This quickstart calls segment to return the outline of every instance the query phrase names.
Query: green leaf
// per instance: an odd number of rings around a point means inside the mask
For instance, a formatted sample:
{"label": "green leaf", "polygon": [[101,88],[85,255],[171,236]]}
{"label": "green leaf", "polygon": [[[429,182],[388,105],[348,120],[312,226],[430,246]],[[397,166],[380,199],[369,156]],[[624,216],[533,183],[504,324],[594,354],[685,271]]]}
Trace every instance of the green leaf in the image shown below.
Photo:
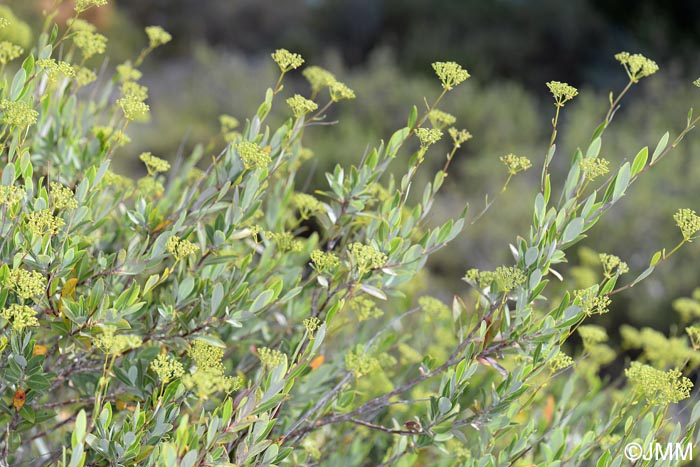
{"label": "green leaf", "polygon": [[643,147],[636,156],[633,162],[631,170],[631,176],[633,177],[642,171],[646,165],[649,155],[648,151],[648,147]]}
{"label": "green leaf", "polygon": [[570,242],[577,238],[581,233],[583,229],[584,223],[584,219],[580,217],[577,217],[570,222],[564,230],[561,239],[561,243],[565,244]]}
{"label": "green leaf", "polygon": [[616,178],[615,185],[612,196],[612,201],[614,202],[618,200],[622,196],[623,196],[626,190],[629,185],[631,171],[629,162],[626,162],[620,169]]}
{"label": "green leaf", "polygon": [[370,295],[376,298],[383,300],[387,300],[387,297],[385,293],[381,290],[375,287],[369,285],[363,284],[361,286],[361,290]]}
{"label": "green leaf", "polygon": [[418,114],[417,107],[414,105],[411,110],[409,116],[407,123],[407,128],[412,128],[415,124],[416,123]]}
{"label": "green leaf", "polygon": [[12,84],[10,90],[10,94],[9,96],[11,100],[15,101],[19,98],[25,83],[26,79],[26,71],[21,67],[16,73],[13,79]]}
{"label": "green leaf", "polygon": [[655,162],[665,149],[668,143],[669,139],[669,132],[667,131],[661,138],[658,143],[652,155],[650,164],[653,165]]}
{"label": "green leaf", "polygon": [[438,401],[438,408],[441,414],[445,414],[449,412],[452,408],[452,404],[450,400],[448,398],[444,397],[440,397]]}
{"label": "green leaf", "polygon": [[587,150],[586,152],[585,159],[598,157],[598,156],[600,152],[602,141],[600,136],[598,136],[592,141]]}
{"label": "green leaf", "polygon": [[250,307],[249,312],[254,314],[262,309],[269,304],[272,299],[274,295],[274,290],[265,290],[257,296]]}

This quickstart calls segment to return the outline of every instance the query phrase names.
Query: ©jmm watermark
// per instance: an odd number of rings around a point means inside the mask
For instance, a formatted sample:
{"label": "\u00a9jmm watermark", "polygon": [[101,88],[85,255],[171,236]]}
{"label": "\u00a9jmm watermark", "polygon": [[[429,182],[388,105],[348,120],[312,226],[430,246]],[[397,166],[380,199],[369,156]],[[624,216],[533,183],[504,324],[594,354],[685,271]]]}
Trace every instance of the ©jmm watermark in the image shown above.
{"label": "\u00a9jmm watermark", "polygon": [[627,459],[631,461],[644,460],[667,460],[676,461],[693,459],[693,447],[692,443],[653,443],[648,446],[643,446],[639,443],[633,442],[627,444],[624,449],[624,454]]}

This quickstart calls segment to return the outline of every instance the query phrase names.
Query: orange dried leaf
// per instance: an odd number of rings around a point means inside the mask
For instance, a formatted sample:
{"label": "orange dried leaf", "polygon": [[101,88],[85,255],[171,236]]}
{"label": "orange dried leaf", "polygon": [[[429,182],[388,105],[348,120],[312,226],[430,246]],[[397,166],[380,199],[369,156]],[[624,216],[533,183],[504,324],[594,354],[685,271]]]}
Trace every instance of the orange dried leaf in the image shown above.
{"label": "orange dried leaf", "polygon": [[326,358],[322,355],[320,355],[316,357],[311,361],[309,366],[314,370],[318,369],[324,362]]}

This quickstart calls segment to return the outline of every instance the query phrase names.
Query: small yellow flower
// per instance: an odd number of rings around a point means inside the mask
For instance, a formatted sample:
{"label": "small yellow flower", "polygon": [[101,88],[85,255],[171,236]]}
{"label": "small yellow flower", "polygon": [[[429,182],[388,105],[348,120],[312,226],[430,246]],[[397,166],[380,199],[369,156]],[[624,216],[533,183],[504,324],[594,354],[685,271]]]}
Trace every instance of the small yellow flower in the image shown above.
{"label": "small yellow flower", "polygon": [[107,5],[108,1],[106,0],[76,0],[74,8],[76,12],[81,13],[92,7],[99,7]]}
{"label": "small yellow flower", "polygon": [[609,161],[603,158],[596,157],[594,158],[588,158],[581,160],[580,165],[582,171],[585,178],[592,181],[598,177],[607,174],[609,171]]}
{"label": "small yellow flower", "polygon": [[73,78],[76,74],[75,69],[68,62],[62,61],[57,61],[50,58],[37,60],[36,65],[45,71],[49,82],[55,82],[61,78]]}
{"label": "small yellow flower", "polygon": [[605,278],[610,279],[615,273],[622,274],[629,272],[629,268],[627,263],[623,262],[620,258],[614,255],[607,254],[601,253],[599,256],[603,269]]}
{"label": "small yellow flower", "polygon": [[135,335],[129,335],[117,334],[117,328],[114,326],[108,325],[103,327],[102,328],[102,333],[94,338],[93,342],[96,347],[102,350],[105,354],[112,355],[119,355],[130,349],[141,347],[142,339]]}
{"label": "small yellow flower", "polygon": [[5,281],[5,286],[13,290],[20,298],[24,300],[38,297],[44,294],[46,290],[47,284],[46,280],[42,274],[36,271],[29,271],[22,269],[13,269]]}
{"label": "small yellow flower", "polygon": [[594,286],[587,289],[577,290],[574,293],[575,299],[586,315],[590,316],[594,314],[604,314],[608,312],[608,307],[611,303],[611,299],[606,295],[598,296],[597,291],[597,286]]}
{"label": "small yellow flower", "polygon": [[166,44],[172,40],[172,36],[160,26],[149,26],[144,28],[149,40],[149,48],[155,48],[162,45]]}
{"label": "small yellow flower", "polygon": [[298,252],[302,250],[303,244],[300,240],[296,239],[294,235],[290,232],[283,232],[279,233],[271,232],[266,232],[266,234],[276,245],[280,252]]}
{"label": "small yellow flower", "polygon": [[354,263],[362,275],[370,270],[382,268],[386,263],[388,259],[387,255],[381,252],[371,245],[365,245],[359,242],[355,242],[347,246]]}
{"label": "small yellow flower", "polygon": [[142,77],[142,73],[138,69],[134,68],[130,61],[127,61],[117,66],[116,69],[119,76],[120,81],[124,82],[133,81],[138,81]]}
{"label": "small yellow flower", "polygon": [[595,344],[599,344],[608,341],[608,336],[606,331],[603,327],[596,325],[582,325],[578,327],[577,331],[581,338],[584,344],[584,346],[588,347]]}
{"label": "small yellow flower", "polygon": [[270,154],[258,145],[249,141],[241,141],[235,146],[243,162],[244,166],[247,170],[252,170],[258,168],[266,168],[271,162]]}
{"label": "small yellow flower", "polygon": [[78,204],[71,189],[61,184],[54,182],[50,182],[50,194],[53,204],[56,209],[74,209],[78,207]]}
{"label": "small yellow flower", "polygon": [[150,367],[156,374],[162,383],[167,383],[184,375],[184,368],[181,362],[171,356],[164,354],[159,354],[151,363]]}
{"label": "small yellow flower", "polygon": [[348,308],[357,315],[358,322],[364,321],[375,318],[381,317],[384,313],[376,304],[375,301],[363,295],[359,295],[352,298],[347,304]]}
{"label": "small yellow flower", "polygon": [[95,81],[97,78],[96,74],[91,70],[85,67],[81,67],[77,69],[75,78],[76,82],[79,87],[85,86]]}
{"label": "small yellow flower", "polygon": [[295,117],[299,118],[318,109],[318,105],[313,101],[305,98],[299,94],[295,94],[294,96],[287,99],[286,102],[290,107]]}
{"label": "small yellow flower", "polygon": [[2,111],[2,122],[8,125],[20,128],[24,128],[36,124],[39,113],[28,104],[22,101],[11,101],[3,98],[0,102],[0,111]]}
{"label": "small yellow flower", "polygon": [[340,260],[338,258],[334,253],[330,252],[324,252],[320,250],[315,250],[311,252],[310,256],[316,270],[320,273],[329,272],[335,269],[340,264]]}
{"label": "small yellow flower", "polygon": [[345,84],[339,81],[335,81],[329,85],[330,94],[332,102],[338,102],[342,100],[346,100],[355,99],[356,96],[354,91]]}
{"label": "small yellow flower", "polygon": [[522,171],[528,170],[532,165],[531,161],[527,157],[521,156],[517,156],[511,153],[500,157],[501,162],[505,165],[510,175],[514,175]]}
{"label": "small yellow flower", "polygon": [[0,205],[12,206],[18,203],[25,197],[26,193],[24,189],[20,187],[14,185],[10,186],[0,185]]}
{"label": "small yellow flower", "polygon": [[673,217],[683,236],[686,241],[691,241],[695,238],[695,234],[700,230],[700,216],[698,216],[694,210],[686,208],[684,209],[679,209]]}
{"label": "small yellow flower", "polygon": [[466,130],[462,129],[463,130],[458,130],[453,127],[448,130],[449,135],[453,138],[454,144],[457,148],[461,147],[461,144],[471,139],[472,137],[471,133]]}
{"label": "small yellow flower", "polygon": [[693,384],[689,379],[682,376],[681,370],[675,369],[664,372],[638,362],[632,362],[630,368],[625,370],[625,374],[634,390],[644,396],[650,405],[667,405],[671,403],[676,403],[689,397]]}
{"label": "small yellow flower", "polygon": [[494,276],[495,280],[503,291],[508,292],[524,284],[527,279],[523,271],[517,268],[508,266],[501,266],[496,269]]}
{"label": "small yellow flower", "polygon": [[152,153],[148,152],[144,152],[140,154],[139,159],[145,164],[149,174],[154,175],[158,173],[166,172],[170,169],[170,165],[168,161],[162,159],[152,155]]}
{"label": "small yellow flower", "polygon": [[317,330],[321,327],[322,323],[320,319],[316,317],[311,317],[303,320],[303,324],[307,332],[311,338],[313,338]]}
{"label": "small yellow flower", "polygon": [[309,66],[302,71],[302,75],[307,79],[311,86],[313,92],[316,93],[325,87],[329,87],[336,82],[335,76],[330,72],[318,66]]}
{"label": "small yellow flower", "polygon": [[325,211],[325,207],[323,203],[313,196],[305,193],[295,193],[292,199],[292,203],[298,211],[301,219],[308,219],[312,216]]}
{"label": "small yellow flower", "polygon": [[280,351],[275,349],[271,349],[266,347],[262,347],[257,350],[258,354],[258,357],[263,365],[267,368],[273,368],[278,366],[282,364],[286,361],[286,355]]}
{"label": "small yellow flower", "polygon": [[574,363],[573,359],[569,356],[562,352],[559,352],[550,360],[549,365],[551,372],[554,373],[569,367],[573,365]]}
{"label": "small yellow flower", "polygon": [[300,67],[304,63],[304,59],[299,54],[290,52],[286,49],[278,49],[273,53],[271,54],[272,58],[279,67],[283,74],[293,69]]}
{"label": "small yellow flower", "polygon": [[174,256],[178,260],[185,258],[190,255],[195,254],[200,250],[199,246],[187,240],[182,240],[176,236],[171,236],[166,243],[166,250]]}
{"label": "small yellow flower", "polygon": [[21,56],[24,51],[23,48],[8,41],[0,41],[0,64],[5,65],[9,62]]}
{"label": "small yellow flower", "polygon": [[434,109],[428,113],[428,117],[431,123],[434,128],[442,129],[455,123],[457,119],[452,115],[446,112],[442,111],[438,109]]}
{"label": "small yellow flower", "polygon": [[436,143],[442,138],[443,134],[441,130],[435,128],[431,129],[425,128],[418,128],[414,131],[420,142],[420,145],[423,150],[427,149],[431,145]]}
{"label": "small yellow flower", "polygon": [[45,209],[39,211],[28,213],[25,218],[25,225],[30,232],[42,236],[47,234],[54,235],[58,233],[61,228],[65,226],[65,222],[62,218],[54,216],[49,209]]}
{"label": "small yellow flower", "polygon": [[546,84],[550,91],[553,95],[555,99],[555,105],[558,107],[563,107],[565,103],[572,99],[578,95],[578,90],[572,86],[562,82],[556,81],[551,81]]}
{"label": "small yellow flower", "polygon": [[358,344],[356,348],[345,355],[345,364],[348,371],[352,371],[357,379],[358,378],[381,370],[381,366],[378,359],[370,356],[365,352],[361,344]]}
{"label": "small yellow flower", "polygon": [[16,304],[12,304],[0,311],[0,318],[6,320],[14,330],[20,330],[26,327],[33,327],[40,326],[37,317],[37,312],[29,306]]}
{"label": "small yellow flower", "polygon": [[656,62],[645,57],[641,54],[630,54],[627,52],[621,52],[615,55],[615,59],[621,63],[625,69],[631,81],[635,83],[639,81],[640,79],[651,75],[658,71],[659,68]]}
{"label": "small yellow flower", "polygon": [[463,82],[470,77],[469,73],[458,64],[455,62],[449,61],[451,62],[434,62],[432,66],[441,82],[444,89],[449,90],[453,89],[453,87]]}
{"label": "small yellow flower", "polygon": [[418,303],[423,310],[427,313],[433,315],[446,315],[450,313],[450,308],[440,300],[436,298],[429,296],[423,296],[419,298]]}
{"label": "small yellow flower", "polygon": [[107,39],[104,35],[88,30],[78,30],[73,36],[72,40],[74,44],[81,52],[84,59],[88,59],[95,55],[103,54],[106,49]]}

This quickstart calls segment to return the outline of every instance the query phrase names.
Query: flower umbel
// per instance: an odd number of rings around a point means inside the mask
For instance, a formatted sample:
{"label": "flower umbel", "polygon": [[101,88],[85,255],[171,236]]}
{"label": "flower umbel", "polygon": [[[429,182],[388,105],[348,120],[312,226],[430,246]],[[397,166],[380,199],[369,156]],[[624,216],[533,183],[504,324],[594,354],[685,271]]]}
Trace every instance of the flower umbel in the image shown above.
{"label": "flower umbel", "polygon": [[334,253],[330,252],[324,252],[320,250],[315,250],[311,252],[310,256],[314,266],[317,272],[322,273],[329,272],[336,268],[340,264],[340,260],[338,258]]}
{"label": "flower umbel", "polygon": [[599,256],[602,265],[605,278],[610,279],[615,273],[620,274],[624,274],[630,271],[627,263],[623,262],[620,258],[614,255],[602,253]]}
{"label": "flower umbel", "polygon": [[517,156],[511,153],[500,157],[501,162],[505,165],[510,175],[514,175],[522,171],[529,169],[532,165],[531,161],[527,157],[521,156]]}
{"label": "flower umbel", "polygon": [[355,242],[348,246],[348,249],[352,257],[354,262],[361,274],[369,271],[373,269],[377,269],[383,267],[386,263],[388,259],[386,255],[370,245],[365,245],[359,242]]}
{"label": "flower umbel", "polygon": [[305,98],[299,94],[295,94],[294,96],[287,99],[286,102],[292,110],[293,113],[296,118],[299,118],[318,109],[318,105],[313,101]]}
{"label": "flower umbel", "polygon": [[586,158],[580,161],[580,165],[583,175],[587,180],[592,181],[598,177],[607,174],[609,171],[609,161],[602,158],[597,157],[593,158]]}
{"label": "flower umbel", "polygon": [[78,204],[71,189],[59,183],[51,182],[50,185],[50,194],[53,204],[56,209],[74,209],[78,207]]}
{"label": "flower umbel", "polygon": [[27,127],[36,123],[39,113],[33,109],[30,105],[22,101],[11,101],[4,98],[0,103],[0,111],[2,111],[2,122],[8,125],[23,128]]}
{"label": "flower umbel", "polygon": [[694,210],[686,208],[682,209],[679,209],[673,217],[683,236],[684,240],[691,241],[698,237],[695,235],[700,229],[700,216],[698,216]]}
{"label": "flower umbel", "polygon": [[172,40],[172,36],[160,26],[149,26],[144,28],[149,40],[149,48],[155,48],[162,45],[166,44]]}
{"label": "flower umbel", "polygon": [[664,372],[638,362],[632,362],[630,368],[625,370],[625,374],[633,388],[636,392],[644,396],[650,405],[667,405],[671,403],[676,403],[690,397],[690,392],[693,386],[691,381],[687,378],[682,376],[681,370],[675,369]]}
{"label": "flower umbel", "polygon": [[34,327],[39,326],[39,322],[37,318],[37,311],[28,306],[16,304],[12,304],[7,307],[0,310],[0,318],[6,320],[14,330],[20,330],[26,327]]}
{"label": "flower umbel", "polygon": [[243,162],[244,166],[247,170],[252,170],[258,168],[266,168],[271,162],[270,153],[253,142],[247,141],[241,141],[235,146]]}
{"label": "flower umbel", "polygon": [[555,100],[555,105],[558,107],[563,107],[565,103],[572,99],[578,95],[578,90],[572,86],[562,82],[556,81],[551,81],[546,84],[550,91],[553,95]]}
{"label": "flower umbel", "polygon": [[26,226],[29,231],[37,235],[46,235],[44,234],[54,235],[58,233],[61,228],[65,226],[65,222],[62,218],[54,216],[50,210],[46,209],[27,214],[24,221]]}
{"label": "flower umbel", "polygon": [[271,54],[272,58],[279,67],[283,74],[291,70],[300,67],[304,63],[304,59],[299,54],[290,52],[286,49],[278,49],[273,53]]}
{"label": "flower umbel", "polygon": [[171,236],[168,240],[166,244],[166,250],[174,256],[176,260],[180,260],[190,255],[195,254],[200,250],[199,246],[187,240],[182,240],[176,236]]}
{"label": "flower umbel", "polygon": [[559,352],[550,360],[549,365],[551,372],[554,373],[569,367],[573,365],[574,361],[571,357],[562,352]]}
{"label": "flower umbel", "polygon": [[442,129],[455,123],[457,119],[452,115],[446,112],[442,111],[438,109],[434,109],[429,112],[428,117],[431,123],[434,128]]}
{"label": "flower umbel", "polygon": [[655,73],[659,68],[656,62],[645,57],[641,54],[630,54],[627,52],[621,52],[615,55],[615,59],[621,63],[625,69],[630,79],[634,84],[642,78],[649,76]]}
{"label": "flower umbel", "polygon": [[147,170],[150,175],[155,175],[155,174],[168,171],[170,169],[170,165],[168,161],[162,159],[152,155],[150,152],[144,152],[140,154],[139,158],[146,166]]}
{"label": "flower umbel", "polygon": [[282,364],[286,361],[286,355],[280,351],[275,349],[271,349],[266,347],[262,347],[257,350],[259,358],[264,367],[268,368],[273,368],[278,366]]}
{"label": "flower umbel", "polygon": [[23,48],[8,41],[0,41],[0,64],[5,65],[9,62],[19,57],[24,52]]}
{"label": "flower umbel", "polygon": [[455,147],[460,148],[461,144],[471,139],[473,137],[469,131],[463,129],[459,130],[453,127],[448,129],[449,134],[452,138],[454,142]]}
{"label": "flower umbel", "polygon": [[302,75],[308,80],[314,93],[318,93],[322,88],[331,86],[336,80],[335,76],[330,72],[318,66],[309,66],[302,71]]}
{"label": "flower umbel", "polygon": [[434,62],[432,66],[441,82],[444,89],[449,90],[453,89],[454,86],[458,85],[470,77],[469,73],[458,64],[455,62],[449,61],[451,62]]}
{"label": "flower umbel", "polygon": [[338,81],[333,81],[329,86],[330,95],[333,102],[337,102],[341,100],[346,100],[355,99],[356,96],[353,90],[349,88],[346,84]]}
{"label": "flower umbel", "polygon": [[428,129],[430,128],[416,128],[415,133],[418,138],[420,142],[421,149],[425,150],[426,149],[433,144],[437,142],[441,139],[443,134],[442,131],[436,128]]}
{"label": "flower umbel", "polygon": [[181,362],[169,355],[165,354],[159,354],[151,363],[150,367],[156,374],[161,381],[161,382],[165,383],[181,377],[184,375],[184,368]]}

